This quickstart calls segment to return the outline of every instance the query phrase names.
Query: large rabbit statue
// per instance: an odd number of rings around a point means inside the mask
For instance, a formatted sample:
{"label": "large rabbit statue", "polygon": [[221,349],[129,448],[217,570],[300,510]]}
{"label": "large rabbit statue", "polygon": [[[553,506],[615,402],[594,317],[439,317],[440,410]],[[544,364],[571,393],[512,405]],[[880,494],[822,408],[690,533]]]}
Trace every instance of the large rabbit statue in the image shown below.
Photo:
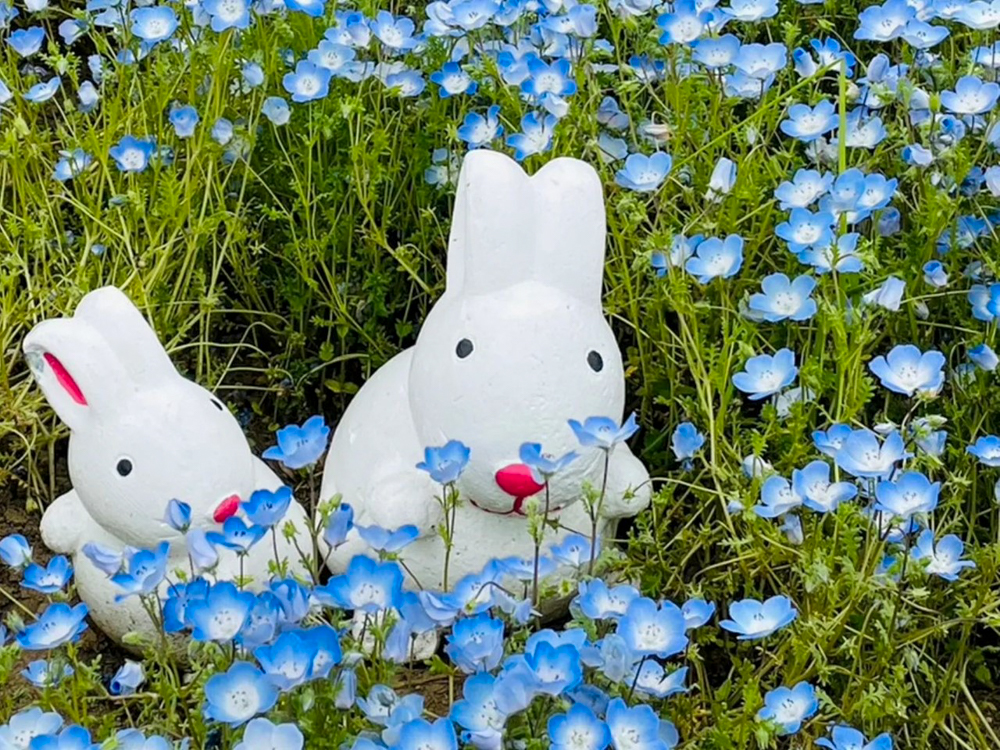
{"label": "large rabbit statue", "polygon": [[[389,361],[359,391],[336,428],[325,468],[320,497],[328,499],[337,494],[354,507],[356,522],[392,528],[414,523],[422,535],[401,553],[411,575],[425,588],[442,586],[445,550],[437,528],[443,521],[439,486],[415,466],[424,458],[424,448],[459,439],[471,448],[470,461],[456,485],[462,499],[456,514],[449,580],[480,570],[491,558],[535,556],[524,512],[524,499],[542,491],[518,457],[522,442],[540,443],[545,453],[560,456],[573,449],[582,455],[550,481],[550,506],[561,530],[546,532],[546,546],[574,530],[589,536],[592,524],[581,499],[585,482],[600,489],[606,456],[599,448],[582,449],[567,420],[599,416],[622,419],[624,406],[624,373],[618,345],[603,315],[601,296],[604,263],[605,215],[601,184],[594,169],[578,159],[556,158],[530,178],[515,161],[499,153],[483,150],[467,154],[460,174],[448,249],[446,291],[430,311],[414,346]],[[611,453],[599,532],[606,538],[614,532],[618,519],[643,510],[650,500],[649,473],[623,443]],[[328,561],[332,570],[339,571],[365,546],[356,536],[336,550]]]}
{"label": "large rabbit statue", "polygon": [[[119,643],[130,630],[149,636],[155,632],[138,596],[115,601],[123,592],[81,552],[89,541],[118,552],[131,548],[152,549],[164,541],[170,542],[168,571],[189,569],[186,537],[163,520],[171,498],[191,505],[191,526],[219,532],[223,524],[256,489],[277,489],[282,483],[262,461],[253,455],[237,420],[213,394],[178,373],[148,323],[124,294],[110,286],[86,295],[71,318],[47,320],[34,327],[22,344],[32,372],[51,406],[70,428],[68,464],[73,489],[47,507],[41,525],[42,539],[52,551],[73,556],[77,590],[97,625]],[[243,562],[243,574],[257,587],[268,582],[268,561],[274,557],[271,542],[255,545]],[[216,579],[234,579],[241,567],[235,553],[220,547]],[[278,534],[279,553],[301,571],[295,547]],[[306,512],[294,500],[287,516],[305,533]]]}

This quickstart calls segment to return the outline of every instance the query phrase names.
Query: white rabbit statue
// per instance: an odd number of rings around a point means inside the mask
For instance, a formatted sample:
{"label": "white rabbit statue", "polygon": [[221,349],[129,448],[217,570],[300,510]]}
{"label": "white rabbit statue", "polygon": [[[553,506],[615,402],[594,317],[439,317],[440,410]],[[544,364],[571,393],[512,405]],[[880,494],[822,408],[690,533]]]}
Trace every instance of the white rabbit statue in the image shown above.
{"label": "white rabbit statue", "polygon": [[[532,560],[534,547],[523,512],[523,495],[541,492],[518,457],[522,442],[540,443],[545,453],[560,456],[573,449],[582,455],[550,481],[550,507],[562,528],[546,533],[545,546],[564,538],[571,529],[589,536],[592,525],[582,500],[584,483],[601,488],[605,457],[600,448],[582,449],[567,421],[599,415],[621,420],[624,407],[624,373],[618,345],[604,316],[601,299],[606,224],[601,182],[592,167],[579,160],[557,157],[530,178],[515,161],[499,153],[479,149],[466,155],[459,178],[448,252],[446,290],[430,312],[414,345],[380,368],[357,394],[336,428],[325,468],[320,498],[329,499],[337,494],[354,508],[356,522],[394,529],[406,524],[416,524],[422,535],[401,553],[408,569],[424,588],[441,588],[445,549],[436,527],[443,522],[440,487],[416,467],[426,448],[459,439],[471,449],[470,460],[457,484],[462,501],[456,515],[449,581],[481,570],[490,559],[514,556]],[[599,531],[605,539],[613,535],[618,519],[643,510],[650,500],[649,474],[623,443],[611,453]],[[353,555],[366,552],[363,542],[354,536],[330,555],[329,564],[334,573],[344,569]]]}
{"label": "white rabbit statue", "polygon": [[[189,567],[185,536],[163,520],[170,499],[181,500],[191,506],[191,526],[215,532],[256,489],[276,490],[282,483],[260,459],[254,456],[236,419],[210,392],[179,374],[143,316],[120,290],[107,286],[85,295],[72,317],[42,321],[31,331],[22,344],[30,369],[52,407],[70,429],[68,463],[73,489],[55,500],[44,512],[40,530],[45,544],[55,552],[73,556],[77,591],[97,625],[119,643],[130,630],[150,637],[155,630],[137,595],[116,601],[122,591],[81,552],[86,543],[95,542],[118,552],[130,548],[153,549],[162,541],[170,542],[168,572]],[[243,574],[255,588],[266,584],[274,547],[267,539],[252,548],[243,563]],[[218,579],[234,579],[241,569],[235,552],[219,547],[219,563],[213,575]],[[278,533],[279,554],[289,560],[295,572],[303,571],[295,547]],[[307,527],[304,509],[293,500],[287,516],[305,534]]]}

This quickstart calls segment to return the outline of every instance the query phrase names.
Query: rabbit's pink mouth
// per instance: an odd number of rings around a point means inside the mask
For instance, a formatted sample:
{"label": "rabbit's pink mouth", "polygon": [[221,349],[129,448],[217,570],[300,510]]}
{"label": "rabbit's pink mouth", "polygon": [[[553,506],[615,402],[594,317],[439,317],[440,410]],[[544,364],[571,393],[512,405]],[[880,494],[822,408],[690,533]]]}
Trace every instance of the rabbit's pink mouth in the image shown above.
{"label": "rabbit's pink mouth", "polygon": [[239,509],[240,501],[239,496],[234,494],[228,497],[218,505],[213,514],[213,519],[218,523],[222,523],[229,518],[235,515]]}

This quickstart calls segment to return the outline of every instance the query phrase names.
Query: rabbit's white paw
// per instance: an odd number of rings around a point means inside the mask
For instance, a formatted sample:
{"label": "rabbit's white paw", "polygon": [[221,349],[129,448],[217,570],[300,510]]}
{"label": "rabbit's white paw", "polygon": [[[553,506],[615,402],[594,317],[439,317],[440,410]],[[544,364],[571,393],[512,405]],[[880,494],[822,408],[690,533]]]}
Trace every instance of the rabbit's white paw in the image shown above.
{"label": "rabbit's white paw", "polygon": [[56,553],[68,555],[74,554],[89,540],[84,536],[93,525],[93,521],[81,503],[75,491],[71,491],[56,499],[46,510],[41,521],[41,532],[42,538],[47,547]]}

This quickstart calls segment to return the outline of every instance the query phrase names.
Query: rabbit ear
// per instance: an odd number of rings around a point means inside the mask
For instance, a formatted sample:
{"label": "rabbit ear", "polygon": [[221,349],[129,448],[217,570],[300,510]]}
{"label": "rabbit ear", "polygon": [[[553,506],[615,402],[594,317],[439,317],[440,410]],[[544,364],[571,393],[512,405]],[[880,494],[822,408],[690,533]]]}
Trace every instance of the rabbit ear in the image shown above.
{"label": "rabbit ear", "polygon": [[135,383],[147,383],[177,376],[177,372],[163,347],[147,321],[126,295],[115,287],[107,286],[89,293],[80,302],[74,314],[74,319],[86,322],[106,340]]}
{"label": "rabbit ear", "polygon": [[549,162],[531,178],[532,194],[531,202],[535,218],[533,229],[533,245],[535,249],[534,274],[536,278],[559,288],[585,302],[600,304],[604,269],[606,218],[601,181],[595,170],[585,162],[570,158],[558,158]]}
{"label": "rabbit ear", "polygon": [[531,275],[531,210],[528,177],[516,162],[501,153],[485,150],[474,150],[466,155],[460,172],[449,242],[447,282],[448,291],[470,295],[494,291]]}
{"label": "rabbit ear", "polygon": [[124,369],[105,339],[87,323],[73,319],[52,319],[38,324],[25,338],[23,349],[30,368],[50,404],[64,422],[73,430],[79,429],[98,415],[112,410],[116,403],[124,401],[135,386],[128,378]]}

